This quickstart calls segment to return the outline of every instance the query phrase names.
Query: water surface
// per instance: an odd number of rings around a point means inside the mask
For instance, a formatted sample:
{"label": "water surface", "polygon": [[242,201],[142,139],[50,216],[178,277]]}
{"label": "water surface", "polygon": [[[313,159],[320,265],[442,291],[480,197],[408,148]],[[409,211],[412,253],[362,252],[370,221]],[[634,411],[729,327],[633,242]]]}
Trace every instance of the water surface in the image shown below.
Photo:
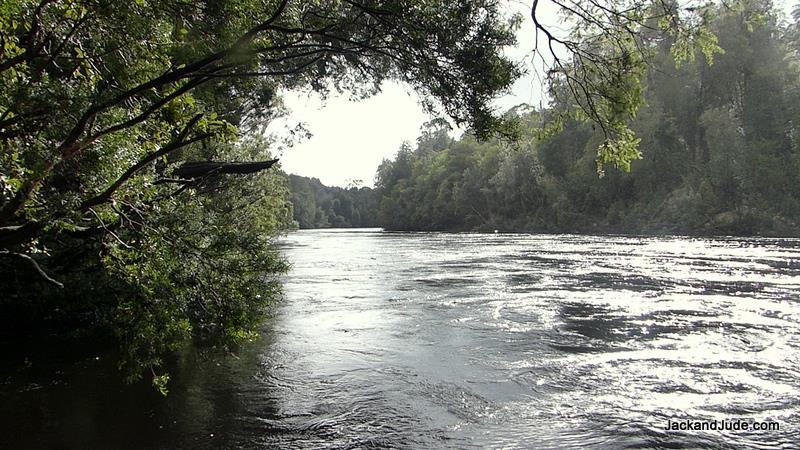
{"label": "water surface", "polygon": [[[294,268],[285,279],[285,298],[265,326],[263,338],[233,357],[209,359],[188,352],[174,375],[171,396],[162,401],[148,391],[130,392],[88,361],[64,371],[62,383],[43,381],[21,384],[12,377],[3,386],[6,417],[17,404],[17,418],[10,420],[18,434],[35,433],[41,446],[161,448],[386,448],[619,448],[623,447],[700,448],[796,448],[800,433],[800,239],[714,239],[556,235],[390,233],[377,230],[317,230],[292,233],[281,243]],[[778,421],[780,431],[665,431],[668,419]]]}

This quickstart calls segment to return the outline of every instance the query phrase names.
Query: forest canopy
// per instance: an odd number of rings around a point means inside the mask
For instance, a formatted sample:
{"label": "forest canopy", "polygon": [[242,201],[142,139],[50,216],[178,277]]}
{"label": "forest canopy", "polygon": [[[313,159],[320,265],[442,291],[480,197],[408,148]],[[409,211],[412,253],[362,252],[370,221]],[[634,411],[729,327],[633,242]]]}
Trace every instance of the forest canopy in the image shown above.
{"label": "forest canopy", "polygon": [[[538,110],[523,106],[507,112],[522,122],[525,138],[513,144],[500,140],[478,141],[469,133],[458,140],[450,138],[445,128],[424,132],[415,146],[404,145],[393,160],[384,162],[377,171],[375,195],[379,198],[378,225],[392,230],[450,230],[649,233],[797,235],[800,231],[800,58],[800,11],[789,21],[769,2],[756,0],[712,8],[709,29],[718,47],[712,62],[699,53],[675,64],[675,36],[668,32],[641,33],[636,44],[651,61],[641,76],[642,105],[628,124],[642,154],[630,161],[630,173],[610,169],[602,179],[597,177],[597,150],[608,138],[605,130],[570,113],[577,107],[573,96],[556,96],[549,108]],[[543,137],[541,131],[555,120],[560,128]]]}

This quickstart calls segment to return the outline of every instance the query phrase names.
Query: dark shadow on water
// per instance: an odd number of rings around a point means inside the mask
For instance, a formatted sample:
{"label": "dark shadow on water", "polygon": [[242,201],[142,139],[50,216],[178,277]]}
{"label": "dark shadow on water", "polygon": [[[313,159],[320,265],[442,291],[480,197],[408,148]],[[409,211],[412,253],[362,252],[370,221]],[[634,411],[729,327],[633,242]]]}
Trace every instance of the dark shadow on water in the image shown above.
{"label": "dark shadow on water", "polygon": [[551,348],[568,353],[583,353],[604,352],[617,350],[621,343],[629,339],[625,332],[631,328],[626,319],[614,314],[611,309],[605,306],[574,302],[561,304],[558,309],[558,317],[562,323],[555,331],[559,333],[548,344]]}
{"label": "dark shadow on water", "polygon": [[[217,448],[234,446],[238,429],[245,424],[237,418],[243,416],[241,396],[257,384],[261,400],[268,396],[269,385],[254,382],[254,375],[259,365],[257,348],[269,345],[268,336],[245,347],[235,356],[218,351],[199,351],[193,348],[184,349],[170,365],[169,397],[164,398],[152,388],[147,380],[130,385],[124,383],[114,363],[114,354],[108,351],[88,357],[83,349],[58,348],[36,349],[20,359],[19,355],[4,355],[0,377],[0,448],[64,448],[71,449],[100,448]],[[258,404],[260,414],[275,416],[276,410],[272,402],[263,401]]]}

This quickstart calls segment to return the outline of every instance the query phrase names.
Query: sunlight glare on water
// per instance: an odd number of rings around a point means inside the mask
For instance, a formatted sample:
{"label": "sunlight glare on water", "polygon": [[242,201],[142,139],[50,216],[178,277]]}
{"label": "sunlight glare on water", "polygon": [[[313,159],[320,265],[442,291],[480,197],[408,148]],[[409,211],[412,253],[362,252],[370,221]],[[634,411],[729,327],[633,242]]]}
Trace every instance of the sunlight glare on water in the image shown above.
{"label": "sunlight glare on water", "polygon": [[[329,230],[290,234],[283,244],[294,269],[286,279],[286,299],[276,320],[281,333],[265,357],[289,357],[279,372],[296,387],[277,395],[288,423],[303,427],[332,414],[339,418],[322,424],[328,433],[325,446],[343,447],[355,442],[402,446],[481,447],[595,447],[614,446],[793,447],[798,440],[800,345],[800,240],[722,239],[476,234],[398,233]],[[777,420],[781,431],[665,431],[667,420]],[[304,444],[272,436],[283,445]]]}
{"label": "sunlight glare on water", "polygon": [[[286,294],[264,326],[262,338],[231,356],[211,357],[186,349],[171,370],[170,395],[163,399],[148,386],[122,387],[116,368],[103,366],[105,358],[92,358],[70,366],[53,361],[55,373],[36,363],[0,383],[0,406],[6,418],[0,434],[12,448],[30,448],[32,436],[41,448],[685,448],[798,448],[800,430],[800,240],[497,234],[394,233],[375,230],[319,230],[291,233],[279,243],[293,268],[283,279]],[[689,420],[777,421],[780,431],[666,431],[666,423]]]}

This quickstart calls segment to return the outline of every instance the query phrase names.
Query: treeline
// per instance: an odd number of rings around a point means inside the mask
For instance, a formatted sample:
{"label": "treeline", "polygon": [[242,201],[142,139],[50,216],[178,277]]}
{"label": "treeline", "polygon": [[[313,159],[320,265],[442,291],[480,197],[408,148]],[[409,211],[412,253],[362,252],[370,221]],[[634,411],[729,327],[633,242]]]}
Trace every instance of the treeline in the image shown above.
{"label": "treeline", "polygon": [[294,209],[293,216],[296,226],[302,229],[315,228],[332,228],[373,227],[377,226],[377,198],[371,188],[357,186],[355,182],[346,188],[325,186],[316,178],[309,178],[296,175],[289,175],[289,182],[291,190],[291,201]]}
{"label": "treeline", "polygon": [[[376,194],[379,198],[378,225],[392,230],[484,230],[723,234],[798,234],[800,219],[800,37],[797,13],[792,21],[784,21],[770,2],[751,1],[734,10],[719,6],[713,28],[725,53],[717,54],[710,65],[701,55],[677,67],[670,53],[672,38],[661,33],[643,37],[640,44],[651,49],[653,61],[644,82],[646,105],[631,124],[638,136],[643,158],[634,162],[630,173],[608,168],[603,177],[598,176],[597,149],[604,136],[589,123],[574,119],[575,104],[557,99],[546,111],[517,108],[508,113],[517,116],[528,131],[527,142],[511,145],[498,140],[481,142],[468,135],[459,140],[449,139],[446,127],[434,123],[424,130],[415,147],[404,145],[393,160],[382,163],[376,176]],[[561,131],[543,140],[533,130],[561,120]]]}

